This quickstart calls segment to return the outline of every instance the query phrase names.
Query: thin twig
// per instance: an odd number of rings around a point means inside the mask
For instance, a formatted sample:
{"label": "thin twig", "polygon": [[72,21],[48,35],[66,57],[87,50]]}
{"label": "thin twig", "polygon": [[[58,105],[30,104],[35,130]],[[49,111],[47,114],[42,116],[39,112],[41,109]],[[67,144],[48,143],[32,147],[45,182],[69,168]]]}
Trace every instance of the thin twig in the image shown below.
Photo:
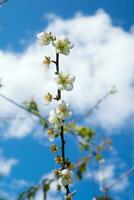
{"label": "thin twig", "polygon": [[84,114],[79,117],[75,118],[77,119],[71,120],[75,123],[82,120],[90,115],[94,112],[94,110],[98,109],[98,106],[111,95],[116,93],[117,92],[115,86],[114,86],[110,89],[111,90],[106,93],[105,94],[105,95],[96,102],[94,106],[93,106]]}
{"label": "thin twig", "polygon": [[119,183],[128,177],[134,174],[134,166],[125,173],[118,178],[120,179],[118,179],[111,184],[105,187],[104,190],[105,191],[109,191],[110,190],[114,187]]}
{"label": "thin twig", "polygon": [[38,117],[39,119],[43,119],[45,122],[47,127],[47,124],[48,126],[47,120],[44,118],[45,117],[39,114],[38,115],[35,113],[33,113],[25,107],[15,101],[10,98],[6,96],[1,93],[0,92],[0,97],[5,100],[17,107],[25,111],[26,112],[27,112],[33,115]]}
{"label": "thin twig", "polygon": [[32,113],[30,111],[23,106],[18,103],[15,101],[4,95],[0,93],[0,97],[7,101],[20,108],[27,112]]}

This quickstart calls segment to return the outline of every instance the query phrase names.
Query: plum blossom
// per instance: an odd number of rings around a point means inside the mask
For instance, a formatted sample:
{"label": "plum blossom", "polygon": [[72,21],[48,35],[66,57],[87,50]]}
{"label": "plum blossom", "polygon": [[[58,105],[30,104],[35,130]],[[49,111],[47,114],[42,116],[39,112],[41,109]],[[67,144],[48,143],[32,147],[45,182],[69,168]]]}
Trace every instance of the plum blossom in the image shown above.
{"label": "plum blossom", "polygon": [[62,175],[62,180],[61,181],[64,186],[68,185],[73,183],[73,172],[71,170],[67,169],[63,169],[61,173]]}
{"label": "plum blossom", "polygon": [[60,118],[59,117],[56,112],[55,110],[50,112],[49,121],[54,127],[55,129],[59,129],[63,124],[63,120]]}
{"label": "plum blossom", "polygon": [[60,128],[63,124],[64,122],[62,121],[66,118],[70,117],[72,113],[69,108],[69,103],[64,102],[66,101],[60,100],[58,105],[57,106],[55,110],[50,112],[49,122],[53,125],[55,129],[56,129]]}
{"label": "plum blossom", "polygon": [[54,39],[55,41],[55,36],[53,36],[51,32],[47,33],[46,32],[42,32],[37,34],[37,38],[39,39],[39,42],[41,46],[45,45],[49,45],[51,41],[52,42]]}
{"label": "plum blossom", "polygon": [[64,54],[65,55],[69,55],[70,51],[70,48],[71,50],[74,46],[75,45],[68,40],[70,39],[66,38],[68,37],[62,36],[60,38],[53,41],[52,43],[55,48],[57,53]]}
{"label": "plum blossom", "polygon": [[64,102],[66,101],[60,100],[58,106],[56,107],[56,111],[57,115],[59,118],[64,120],[64,119],[69,117],[73,114],[72,113],[69,108],[69,103]]}
{"label": "plum blossom", "polygon": [[58,89],[61,90],[71,91],[73,88],[73,84],[75,80],[75,76],[72,75],[68,73],[64,72],[65,73],[61,72],[57,75],[56,75],[55,79],[57,86]]}

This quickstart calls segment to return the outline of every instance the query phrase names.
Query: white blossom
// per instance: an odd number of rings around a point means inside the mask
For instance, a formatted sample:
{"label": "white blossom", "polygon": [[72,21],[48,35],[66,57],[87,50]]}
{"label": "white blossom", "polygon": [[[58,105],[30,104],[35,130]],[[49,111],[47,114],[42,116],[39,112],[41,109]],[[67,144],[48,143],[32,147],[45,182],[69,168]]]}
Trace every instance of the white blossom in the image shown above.
{"label": "white blossom", "polygon": [[59,118],[64,120],[64,119],[69,117],[73,114],[72,113],[69,108],[69,103],[64,102],[66,101],[60,100],[58,106],[56,108],[56,113]]}
{"label": "white blossom", "polygon": [[49,121],[54,127],[56,129],[60,128],[63,124],[63,120],[62,119],[58,117],[57,113],[54,111],[52,111],[50,112]]}
{"label": "white blossom", "polygon": [[56,52],[61,54],[68,55],[70,52],[70,48],[71,50],[74,46],[74,44],[69,41],[67,37],[63,36],[60,37],[60,38],[53,41],[52,43],[56,50]]}
{"label": "white blossom", "polygon": [[55,79],[58,89],[61,90],[71,91],[73,88],[73,84],[75,80],[75,76],[72,75],[68,73],[64,72],[65,73],[61,72],[57,75],[56,75]]}
{"label": "white blossom", "polygon": [[51,32],[48,33],[44,32],[40,32],[42,33],[38,33],[37,36],[37,37],[39,40],[40,45],[49,45],[51,41],[52,42],[55,38],[55,36],[53,36]]}
{"label": "white blossom", "polygon": [[62,184],[65,185],[63,186],[68,185],[73,183],[73,172],[72,171],[68,169],[63,169],[65,170],[62,170],[61,174],[62,172]]}

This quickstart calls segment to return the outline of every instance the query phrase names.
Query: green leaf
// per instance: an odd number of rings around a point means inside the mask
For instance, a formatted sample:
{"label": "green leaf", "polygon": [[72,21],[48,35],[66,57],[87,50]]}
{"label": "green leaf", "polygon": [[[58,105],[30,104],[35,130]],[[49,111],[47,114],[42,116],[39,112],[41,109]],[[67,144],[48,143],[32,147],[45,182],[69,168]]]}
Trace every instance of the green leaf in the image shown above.
{"label": "green leaf", "polygon": [[81,141],[83,142],[79,142],[80,148],[81,151],[85,150],[88,151],[90,147],[89,142],[85,141]]}
{"label": "green leaf", "polygon": [[20,193],[19,198],[18,196],[17,200],[23,200],[24,196],[25,198],[26,192],[21,192],[23,193]]}
{"label": "green leaf", "polygon": [[75,128],[79,135],[83,138],[89,138],[90,140],[93,139],[93,138],[95,135],[94,131],[90,128],[88,127],[80,126],[76,126],[76,128]]}
{"label": "green leaf", "polygon": [[34,99],[35,98],[30,98],[32,99],[28,102],[24,102],[24,106],[25,105],[27,110],[32,113],[38,116],[39,115],[39,111],[38,106]]}
{"label": "green leaf", "polygon": [[50,184],[48,183],[49,184],[44,184],[43,191],[48,192],[50,188]]}
{"label": "green leaf", "polygon": [[[77,163],[76,166],[77,169],[76,174],[78,179],[81,180],[83,176],[83,173],[85,173],[87,168],[87,166],[89,162],[90,158],[89,160],[89,157],[85,157],[82,161],[81,158],[78,162],[78,169],[77,167]],[[79,165],[79,163],[80,163],[80,164]]]}
{"label": "green leaf", "polygon": [[84,172],[86,171],[86,165],[84,164],[82,164],[78,169],[76,173],[77,173],[77,176],[79,180],[81,180]]}
{"label": "green leaf", "polygon": [[102,155],[97,153],[95,156],[96,160],[101,161],[103,159]]}
{"label": "green leaf", "polygon": [[41,124],[44,128],[44,129],[48,128],[48,124],[44,118],[40,117],[39,120],[40,126]]}

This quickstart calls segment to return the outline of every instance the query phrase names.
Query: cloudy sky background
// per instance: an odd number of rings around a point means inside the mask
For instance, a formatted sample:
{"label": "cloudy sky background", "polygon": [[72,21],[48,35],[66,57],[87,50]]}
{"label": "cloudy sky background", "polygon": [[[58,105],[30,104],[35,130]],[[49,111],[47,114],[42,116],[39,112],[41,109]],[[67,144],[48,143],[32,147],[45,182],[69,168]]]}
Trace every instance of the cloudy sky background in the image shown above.
{"label": "cloudy sky background", "polygon": [[[119,175],[126,171],[133,166],[134,159],[133,154],[134,138],[133,140],[134,98],[134,58],[133,54],[134,50],[134,21],[132,9],[133,4],[132,0],[126,1],[108,1],[103,0],[99,1],[77,1],[77,3],[70,1],[63,2],[58,0],[57,3],[48,1],[44,2],[40,0],[36,1],[23,1],[11,0],[0,8],[1,29],[0,36],[0,76],[4,86],[0,91],[3,94],[19,103],[34,97],[38,103],[41,111],[45,117],[54,105],[50,105],[47,109],[44,105],[43,96],[49,91],[54,93],[55,89],[53,78],[54,66],[46,73],[40,64],[44,55],[50,55],[55,59],[55,53],[52,47],[40,47],[36,37],[37,33],[43,30],[53,32],[58,36],[65,34],[74,42],[75,46],[69,56],[61,56],[60,61],[61,68],[72,73],[76,76],[76,80],[74,90],[67,93],[63,93],[64,99],[70,102],[75,117],[83,114],[89,109],[115,85],[118,92],[105,100],[94,114],[83,121],[85,123],[95,129],[98,137],[111,137],[113,140],[113,149],[105,165],[99,172],[94,169],[92,174],[98,173],[98,177],[94,177],[94,181],[90,181],[92,176],[89,171],[85,176],[85,180],[81,183],[77,183],[78,193],[76,199],[80,200],[83,194],[90,200],[96,193],[100,193],[98,179],[104,172],[111,182],[117,179]],[[30,115],[6,101],[0,98],[0,115],[1,119],[0,128],[0,171],[4,176],[0,184],[3,195],[12,195],[14,200],[16,195],[29,184],[38,183],[44,174],[49,174],[54,165],[53,158],[50,154],[46,136],[42,137],[43,131],[38,125],[35,119]],[[111,196],[116,197],[116,199],[128,199],[133,200],[133,176],[119,185],[111,192]],[[72,138],[68,138],[70,146],[75,146],[73,150],[76,150],[75,142]],[[76,156],[68,147],[67,152],[74,160]],[[40,192],[36,198],[41,200]],[[51,193],[49,199],[53,199]],[[77,152],[77,156],[81,153]],[[7,121],[4,120],[8,117]]]}

